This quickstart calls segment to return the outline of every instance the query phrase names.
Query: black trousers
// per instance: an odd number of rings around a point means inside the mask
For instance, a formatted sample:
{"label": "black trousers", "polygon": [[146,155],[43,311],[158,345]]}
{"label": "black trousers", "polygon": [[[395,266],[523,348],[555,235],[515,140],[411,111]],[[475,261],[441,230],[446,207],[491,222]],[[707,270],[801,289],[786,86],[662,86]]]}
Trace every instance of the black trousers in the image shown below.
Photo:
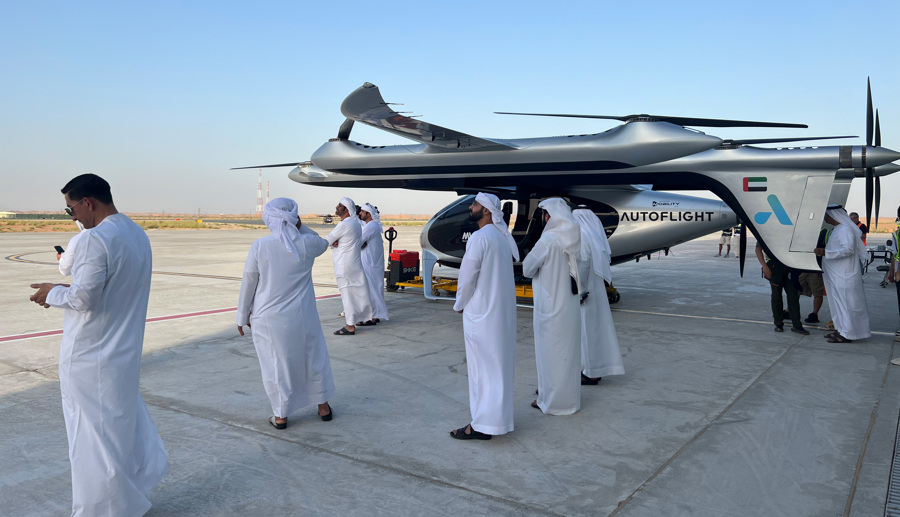
{"label": "black trousers", "polygon": [[772,273],[770,280],[771,290],[771,302],[774,324],[779,327],[783,326],[783,320],[784,304],[782,296],[783,291],[787,299],[788,312],[790,316],[793,328],[802,328],[802,323],[799,300],[799,291],[797,287],[796,279],[789,269],[780,264],[770,261],[768,265]]}

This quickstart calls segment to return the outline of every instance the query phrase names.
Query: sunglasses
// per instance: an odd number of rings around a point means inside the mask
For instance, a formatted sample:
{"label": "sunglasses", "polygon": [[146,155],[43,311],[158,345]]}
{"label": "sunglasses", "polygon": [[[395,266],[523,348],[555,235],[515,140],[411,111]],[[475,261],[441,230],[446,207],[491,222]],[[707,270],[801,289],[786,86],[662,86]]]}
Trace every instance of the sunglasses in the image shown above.
{"label": "sunglasses", "polygon": [[73,211],[72,209],[79,204],[84,201],[84,197],[82,199],[70,207],[67,206],[64,210],[64,211],[69,217],[73,216]]}

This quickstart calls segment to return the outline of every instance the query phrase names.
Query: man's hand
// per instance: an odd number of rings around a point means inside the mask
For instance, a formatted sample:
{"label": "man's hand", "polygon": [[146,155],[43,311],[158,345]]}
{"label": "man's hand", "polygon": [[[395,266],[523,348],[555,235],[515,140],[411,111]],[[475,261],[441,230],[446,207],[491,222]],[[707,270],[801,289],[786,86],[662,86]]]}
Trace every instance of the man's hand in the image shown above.
{"label": "man's hand", "polygon": [[334,248],[337,248],[339,244],[339,240],[338,240],[336,241],[332,244],[333,249]]}
{"label": "man's hand", "polygon": [[[240,335],[240,336],[244,336],[245,335],[243,329],[241,325],[238,325],[237,328]],[[247,324],[248,328],[252,328],[251,327],[250,323]]]}
{"label": "man's hand", "polygon": [[771,279],[772,273],[771,269],[767,265],[763,265],[762,267],[763,275],[765,279]]}
{"label": "man's hand", "polygon": [[39,284],[31,284],[30,287],[38,290],[30,297],[30,300],[45,308],[49,308],[51,306],[45,302],[49,292],[58,285],[65,285],[63,284],[41,283]]}
{"label": "man's hand", "polygon": [[825,254],[825,248],[821,247],[817,247],[819,248],[815,248],[814,253],[818,256],[824,256]]}
{"label": "man's hand", "polygon": [[463,310],[456,311],[460,314],[464,313],[463,312]]}

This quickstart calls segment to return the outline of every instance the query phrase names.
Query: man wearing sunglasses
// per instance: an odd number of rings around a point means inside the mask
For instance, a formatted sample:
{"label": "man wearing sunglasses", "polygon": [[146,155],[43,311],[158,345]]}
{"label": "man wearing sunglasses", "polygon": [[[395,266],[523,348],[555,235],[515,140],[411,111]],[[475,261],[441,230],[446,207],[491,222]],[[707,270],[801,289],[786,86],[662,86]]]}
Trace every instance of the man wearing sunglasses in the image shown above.
{"label": "man wearing sunglasses", "polygon": [[59,358],[59,378],[69,446],[73,496],[73,515],[143,515],[152,506],[146,496],[168,470],[167,454],[138,388],[144,330],[149,296],[152,258],[149,241],[144,230],[115,208],[108,183],[95,174],[85,174],[72,179],[62,190],[66,204],[65,212],[86,228],[74,250],[71,284],[31,284],[36,291],[30,300],[46,308],[57,307],[65,309],[64,329]]}

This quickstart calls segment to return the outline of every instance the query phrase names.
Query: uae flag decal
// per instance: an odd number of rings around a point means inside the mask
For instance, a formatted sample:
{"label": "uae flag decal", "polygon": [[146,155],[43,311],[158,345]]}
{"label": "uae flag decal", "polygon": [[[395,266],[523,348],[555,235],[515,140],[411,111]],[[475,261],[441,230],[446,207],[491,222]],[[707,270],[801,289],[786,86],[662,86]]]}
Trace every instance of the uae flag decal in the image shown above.
{"label": "uae flag decal", "polygon": [[743,180],[743,191],[748,192],[765,192],[767,189],[767,177],[744,177]]}

